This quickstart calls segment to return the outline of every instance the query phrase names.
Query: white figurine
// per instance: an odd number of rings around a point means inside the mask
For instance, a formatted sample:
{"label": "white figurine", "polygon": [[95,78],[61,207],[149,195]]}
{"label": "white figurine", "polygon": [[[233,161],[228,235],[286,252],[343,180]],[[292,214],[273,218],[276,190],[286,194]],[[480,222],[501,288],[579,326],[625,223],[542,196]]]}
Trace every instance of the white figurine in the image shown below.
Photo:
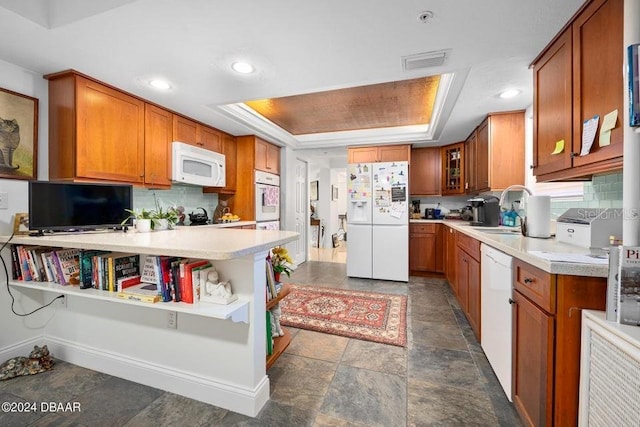
{"label": "white figurine", "polygon": [[231,289],[229,281],[217,282],[218,278],[218,275],[216,271],[210,271],[207,276],[207,280],[205,284],[205,291],[208,296],[216,297],[220,297],[227,298],[233,296]]}
{"label": "white figurine", "polygon": [[273,321],[272,323],[273,327],[273,331],[272,336],[275,337],[280,336],[284,336],[284,333],[281,327],[280,320],[282,313],[281,309],[278,303],[271,310],[272,317]]}

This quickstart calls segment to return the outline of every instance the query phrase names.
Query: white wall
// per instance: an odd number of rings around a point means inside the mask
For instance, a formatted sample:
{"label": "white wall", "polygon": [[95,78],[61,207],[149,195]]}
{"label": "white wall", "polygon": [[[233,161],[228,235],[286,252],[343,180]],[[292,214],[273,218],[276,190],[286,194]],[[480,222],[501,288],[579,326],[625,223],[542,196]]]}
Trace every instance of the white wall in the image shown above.
{"label": "white wall", "polygon": [[[38,124],[38,141],[37,176],[41,179],[48,179],[48,92],[47,81],[39,74],[0,60],[0,87],[35,98],[39,99]],[[31,341],[42,335],[43,328],[51,317],[54,309],[48,308],[28,317],[18,317],[11,312],[11,299],[5,285],[4,271],[0,269],[0,324],[2,328],[0,335],[0,360],[24,354],[26,347],[32,347]],[[28,180],[0,179],[0,192],[8,193],[8,209],[0,210],[0,235],[9,236],[13,229],[13,218],[15,213],[22,212],[28,212]],[[40,306],[43,300],[39,292],[30,292],[11,290],[16,299],[15,310],[20,313],[26,313]],[[2,253],[2,258],[7,264],[7,271],[11,274],[11,257],[9,252],[6,248]],[[50,300],[50,295],[46,302]]]}

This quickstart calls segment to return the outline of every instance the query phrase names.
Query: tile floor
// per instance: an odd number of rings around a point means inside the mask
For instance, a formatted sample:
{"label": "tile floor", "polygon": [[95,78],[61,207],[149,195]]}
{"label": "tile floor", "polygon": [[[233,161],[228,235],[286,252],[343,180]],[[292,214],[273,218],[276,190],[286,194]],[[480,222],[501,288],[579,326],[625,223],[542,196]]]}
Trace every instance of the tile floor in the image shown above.
{"label": "tile floor", "polygon": [[296,270],[289,281],[343,288],[405,294],[409,295],[408,346],[403,348],[296,329],[291,345],[268,372],[271,384],[271,399],[255,419],[162,391],[61,362],[50,372],[0,382],[0,402],[13,401],[59,402],[76,401],[81,403],[82,412],[62,413],[0,414],[0,426],[316,426],[418,426],[435,425],[520,426],[519,418],[503,392],[468,324],[444,280],[412,277],[409,284],[346,278],[344,263],[307,262]]}

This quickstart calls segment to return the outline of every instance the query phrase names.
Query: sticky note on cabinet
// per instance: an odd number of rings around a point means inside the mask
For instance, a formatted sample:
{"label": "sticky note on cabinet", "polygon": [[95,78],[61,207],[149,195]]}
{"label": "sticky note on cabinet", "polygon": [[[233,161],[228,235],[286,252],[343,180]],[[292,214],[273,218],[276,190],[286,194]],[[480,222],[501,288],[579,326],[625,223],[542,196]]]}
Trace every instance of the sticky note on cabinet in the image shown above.
{"label": "sticky note on cabinet", "polygon": [[601,147],[610,145],[611,134],[611,130],[615,127],[617,121],[618,113],[617,109],[605,115],[601,127],[599,141],[599,145]]}
{"label": "sticky note on cabinet", "polygon": [[551,154],[553,155],[558,154],[563,152],[564,150],[565,141],[564,140],[560,140],[556,142],[555,147],[555,148]]}

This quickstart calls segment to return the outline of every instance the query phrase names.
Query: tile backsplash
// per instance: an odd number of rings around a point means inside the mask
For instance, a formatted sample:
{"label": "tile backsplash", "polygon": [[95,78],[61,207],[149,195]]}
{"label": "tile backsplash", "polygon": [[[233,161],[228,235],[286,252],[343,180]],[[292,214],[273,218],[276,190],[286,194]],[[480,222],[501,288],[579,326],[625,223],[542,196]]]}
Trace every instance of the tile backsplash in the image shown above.
{"label": "tile backsplash", "polygon": [[593,177],[592,181],[584,183],[584,192],[582,200],[552,200],[551,204],[552,218],[556,218],[563,214],[569,208],[622,208],[623,180],[623,175],[620,171],[619,173],[596,176]]}
{"label": "tile backsplash", "polygon": [[[622,208],[622,194],[623,174],[621,172],[606,175],[595,176],[589,181],[584,183],[584,192],[582,197],[569,197],[552,199],[551,204],[551,216],[554,220],[570,208]],[[468,204],[467,200],[472,196],[461,196],[439,197],[424,197],[420,198],[422,212],[425,208],[434,207],[439,203],[445,212],[449,209],[459,208]],[[506,204],[521,197],[521,193],[514,192],[509,194],[506,200]],[[499,197],[501,193],[498,192],[493,194]]]}
{"label": "tile backsplash", "polygon": [[185,209],[185,213],[188,214],[200,207],[205,208],[210,219],[218,203],[218,195],[214,193],[202,193],[202,187],[181,185],[174,185],[171,189],[165,190],[152,190],[140,188],[134,188],[133,195],[133,203],[134,209],[155,209],[155,205],[154,192],[163,210],[172,205],[183,206]]}

